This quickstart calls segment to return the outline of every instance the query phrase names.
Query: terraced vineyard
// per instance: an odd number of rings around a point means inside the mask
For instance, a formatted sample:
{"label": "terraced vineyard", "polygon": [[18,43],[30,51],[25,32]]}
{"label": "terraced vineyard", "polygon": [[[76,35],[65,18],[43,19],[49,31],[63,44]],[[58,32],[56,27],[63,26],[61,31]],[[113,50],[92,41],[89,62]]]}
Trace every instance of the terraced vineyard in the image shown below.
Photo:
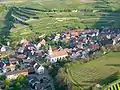
{"label": "terraced vineyard", "polygon": [[[29,36],[35,35],[36,33],[40,35],[43,33],[47,34],[55,31],[59,31],[71,29],[75,29],[94,28],[109,27],[116,28],[120,28],[120,10],[119,12],[120,6],[119,8],[120,1],[118,0],[75,0],[31,0],[33,1],[25,0],[27,1],[17,4],[8,4],[9,8],[9,12],[13,12],[10,14],[8,14],[9,18],[10,19],[8,19],[6,14],[5,20],[13,22],[12,28],[9,30],[12,31],[9,35],[10,39],[12,39],[12,41],[18,41],[23,37],[30,38]],[[21,34],[24,32],[25,33],[26,30],[28,32],[25,34]],[[11,21],[11,17],[13,20]]]}
{"label": "terraced vineyard", "polygon": [[120,90],[120,80],[119,80],[115,82],[106,87],[105,90]]}

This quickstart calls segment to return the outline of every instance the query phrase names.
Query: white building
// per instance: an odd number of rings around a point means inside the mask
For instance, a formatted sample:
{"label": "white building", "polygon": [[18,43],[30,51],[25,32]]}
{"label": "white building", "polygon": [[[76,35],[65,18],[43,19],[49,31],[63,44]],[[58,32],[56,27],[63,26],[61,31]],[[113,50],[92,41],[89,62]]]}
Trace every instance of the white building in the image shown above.
{"label": "white building", "polygon": [[42,74],[44,73],[44,69],[45,69],[42,65],[37,69],[37,73]]}
{"label": "white building", "polygon": [[4,46],[3,45],[0,51],[3,52],[7,51],[6,50],[6,47]]}
{"label": "white building", "polygon": [[113,40],[113,45],[117,44],[120,40],[120,34],[114,39]]}
{"label": "white building", "polygon": [[34,67],[35,71],[39,74],[43,74],[45,69],[42,65],[40,65],[37,63],[35,63],[33,67]]}
{"label": "white building", "polygon": [[10,46],[10,42],[7,42],[7,46]]}
{"label": "white building", "polygon": [[67,48],[65,49],[59,50],[55,50],[53,51],[50,45],[48,52],[49,57],[48,55],[49,58],[47,59],[52,63],[58,62],[56,61],[59,59],[60,59],[64,58],[68,56],[68,52],[67,54],[68,49]]}
{"label": "white building", "polygon": [[35,44],[36,49],[39,50],[41,46],[41,44],[39,42],[36,46]]}

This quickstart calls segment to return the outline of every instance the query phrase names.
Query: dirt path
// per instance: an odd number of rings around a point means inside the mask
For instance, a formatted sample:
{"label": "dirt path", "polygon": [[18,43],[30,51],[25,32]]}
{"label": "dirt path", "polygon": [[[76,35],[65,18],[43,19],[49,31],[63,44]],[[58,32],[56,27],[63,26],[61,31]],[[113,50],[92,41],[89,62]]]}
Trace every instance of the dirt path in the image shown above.
{"label": "dirt path", "polygon": [[92,0],[80,0],[80,2],[88,3],[92,2]]}

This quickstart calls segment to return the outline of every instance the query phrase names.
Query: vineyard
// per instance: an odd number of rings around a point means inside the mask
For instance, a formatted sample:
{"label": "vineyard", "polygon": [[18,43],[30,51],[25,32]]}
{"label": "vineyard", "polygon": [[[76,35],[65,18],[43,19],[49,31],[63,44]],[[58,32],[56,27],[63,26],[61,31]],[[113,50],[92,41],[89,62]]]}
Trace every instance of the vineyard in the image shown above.
{"label": "vineyard", "polygon": [[[36,32],[39,35],[44,34],[42,33],[46,34],[57,31],[62,31],[70,29],[78,29],[93,28],[93,29],[97,28],[101,28],[105,27],[110,28],[120,28],[120,15],[119,4],[120,4],[119,0],[89,0],[91,1],[85,0],[82,1],[78,0],[35,0],[31,1],[27,0],[25,2],[17,4],[8,4],[7,7],[8,12],[7,12],[3,22],[8,29],[6,30],[0,30],[6,33],[8,33],[9,39],[11,39],[11,41],[19,41],[22,37],[28,38],[30,39],[31,37],[30,36],[36,35]],[[86,1],[88,3],[83,3]]]}
{"label": "vineyard", "polygon": [[[120,55],[119,57],[120,53],[119,52],[117,53],[110,53],[107,55],[100,58],[96,60],[92,61],[89,62],[84,64],[76,63],[72,64],[68,66],[68,78],[73,82],[75,86],[72,88],[76,88],[78,89],[77,90],[80,90],[76,87],[78,86],[82,86],[80,87],[84,89],[82,90],[90,90],[89,88],[95,85],[95,84],[99,84],[104,87],[105,86],[111,83],[112,81],[109,80],[116,80],[116,77],[119,75],[116,76],[116,72],[120,71],[119,70],[120,64],[119,66],[120,60],[119,62]],[[110,87],[111,86],[107,86],[106,88]],[[77,89],[74,89],[72,90],[76,90]],[[113,78],[114,76],[115,78]],[[113,90],[115,90],[114,88]],[[117,88],[116,90],[118,90]]]}

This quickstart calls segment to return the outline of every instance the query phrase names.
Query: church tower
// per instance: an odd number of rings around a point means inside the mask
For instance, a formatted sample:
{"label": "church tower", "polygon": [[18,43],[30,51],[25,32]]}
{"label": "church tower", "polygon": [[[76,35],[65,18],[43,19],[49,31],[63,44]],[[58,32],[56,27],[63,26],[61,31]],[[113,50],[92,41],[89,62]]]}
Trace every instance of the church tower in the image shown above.
{"label": "church tower", "polygon": [[48,53],[50,56],[53,55],[52,47],[50,45],[49,48]]}

